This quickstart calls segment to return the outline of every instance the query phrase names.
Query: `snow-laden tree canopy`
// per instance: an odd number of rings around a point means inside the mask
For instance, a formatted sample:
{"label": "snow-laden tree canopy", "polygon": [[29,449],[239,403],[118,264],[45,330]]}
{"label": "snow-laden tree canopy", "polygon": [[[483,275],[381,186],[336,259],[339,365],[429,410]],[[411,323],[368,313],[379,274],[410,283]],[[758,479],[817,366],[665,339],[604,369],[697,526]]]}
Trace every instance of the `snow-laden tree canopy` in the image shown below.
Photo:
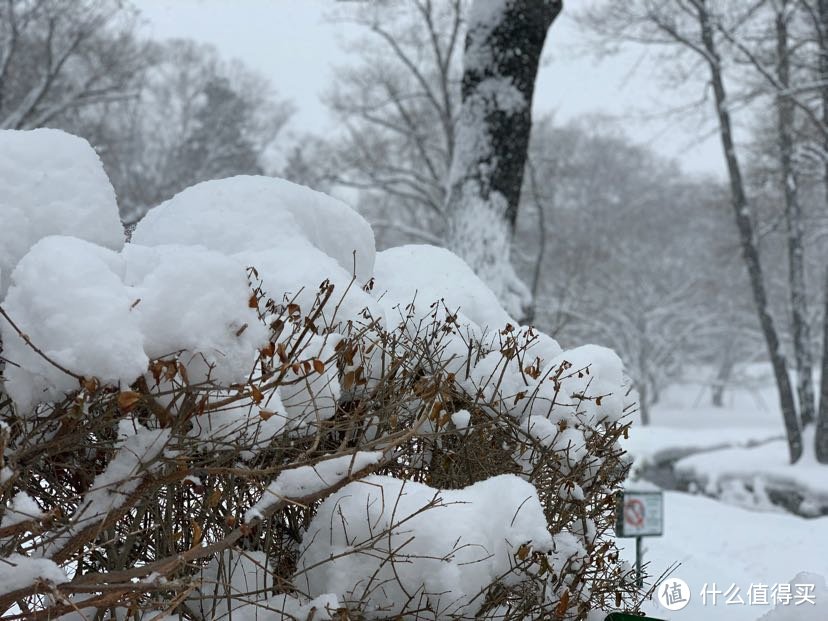
{"label": "snow-laden tree canopy", "polygon": [[623,415],[631,406],[621,360],[608,349],[590,345],[564,352],[552,338],[511,320],[494,295],[456,254],[432,246],[407,246],[376,253],[371,228],[354,209],[327,195],[272,177],[236,177],[197,184],[150,211],[127,243],[120,233],[115,196],[92,148],[83,140],[55,130],[0,131],[0,250],[3,389],[13,404],[2,410],[0,487],[5,503],[0,532],[0,609],[13,614],[22,601],[55,616],[73,611],[122,610],[149,619],[160,613],[217,619],[232,610],[233,618],[330,618],[338,610],[359,610],[372,619],[419,611],[420,618],[540,618],[553,609],[584,619],[631,590],[628,570],[603,535],[610,523],[612,494],[627,469],[616,440],[627,431]]}

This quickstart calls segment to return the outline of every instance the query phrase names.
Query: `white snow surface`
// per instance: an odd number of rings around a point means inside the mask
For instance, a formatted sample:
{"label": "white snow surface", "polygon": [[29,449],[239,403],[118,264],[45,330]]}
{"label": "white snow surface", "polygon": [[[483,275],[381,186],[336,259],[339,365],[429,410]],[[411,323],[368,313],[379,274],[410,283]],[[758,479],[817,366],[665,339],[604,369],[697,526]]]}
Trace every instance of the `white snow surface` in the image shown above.
{"label": "white snow surface", "polygon": [[[406,482],[386,476],[370,476],[346,486],[323,502],[306,533],[295,579],[297,586],[312,596],[331,592],[341,594],[345,601],[368,599],[367,614],[371,619],[392,616],[414,595],[413,605],[430,603],[434,618],[445,618],[452,613],[473,614],[482,603],[476,595],[496,578],[509,573],[519,546],[528,543],[537,550],[550,551],[556,546],[549,533],[537,492],[531,484],[514,475],[502,475],[480,482],[461,490],[440,491],[419,483]],[[517,581],[521,576],[508,574],[505,581]],[[392,550],[395,562],[384,562]]]}
{"label": "white snow surface", "polygon": [[[635,423],[623,444],[635,460],[635,466],[647,467],[687,453],[697,453],[679,461],[681,467],[698,469],[697,474],[705,472],[722,484],[718,498],[664,490],[664,536],[644,538],[644,561],[649,564],[648,575],[656,577],[676,563],[680,563],[672,575],[688,582],[692,594],[688,606],[680,611],[667,611],[656,602],[648,602],[644,609],[653,617],[679,621],[701,619],[712,621],[822,621],[828,618],[828,593],[819,588],[828,572],[828,560],[821,544],[828,539],[828,516],[808,519],[790,514],[771,504],[739,497],[726,489],[727,482],[755,481],[775,474],[787,483],[816,491],[823,487],[827,475],[811,463],[812,455],[796,466],[785,465],[788,451],[778,438],[783,435],[782,419],[768,365],[759,364],[739,371],[739,384],[726,390],[724,407],[710,406],[710,369],[691,369],[685,381],[666,390],[652,411],[652,425],[643,427]],[[774,587],[790,584],[814,584],[816,605],[795,603],[796,589],[792,587],[790,604],[773,602]],[[735,587],[744,603],[728,603],[720,593],[715,604],[702,601],[701,592],[705,584],[723,591]],[[748,591],[752,585],[768,592],[768,604],[750,603]],[[617,539],[626,560],[632,562],[636,553],[634,539]],[[641,487],[639,480],[627,483],[629,489]]]}
{"label": "white snow surface", "polygon": [[456,412],[451,415],[452,422],[458,430],[466,429],[469,425],[471,416],[468,410],[463,409]]}
{"label": "white snow surface", "polygon": [[304,315],[310,315],[316,301],[320,294],[320,285],[325,281],[335,286],[330,301],[324,308],[320,324],[326,326],[341,324],[358,317],[363,309],[367,309],[375,317],[382,319],[382,311],[376,301],[362,289],[359,279],[354,279],[351,269],[346,269],[333,258],[303,238],[297,237],[280,241],[271,248],[263,250],[245,250],[232,256],[241,266],[253,266],[261,279],[263,291],[277,302],[297,304]]}
{"label": "white snow surface", "polygon": [[8,505],[0,525],[0,529],[24,522],[41,518],[44,514],[35,501],[29,495],[22,491],[16,493]]}
{"label": "white snow surface", "polygon": [[[240,451],[240,456],[244,459],[249,459],[255,456],[257,450],[266,446],[272,440],[284,431],[291,420],[282,403],[279,387],[263,394],[262,402],[257,404],[250,400],[236,401],[225,407],[207,412],[192,419],[192,427],[188,435],[199,440],[203,447],[214,450]],[[232,396],[228,393],[219,393],[219,398]]]}
{"label": "white snow surface", "polygon": [[450,313],[458,311],[461,319],[473,322],[476,326],[493,330],[501,329],[508,323],[516,324],[501,306],[494,294],[460,257],[448,250],[430,245],[407,245],[386,250],[377,254],[374,292],[385,309],[390,325],[407,315],[406,305],[414,303],[414,314],[419,319],[427,317],[434,312],[430,305],[442,300]]}
{"label": "white snow surface", "polygon": [[[19,327],[48,358],[78,375],[98,377],[104,383],[128,384],[146,370],[148,361],[143,345],[144,338],[136,317],[130,307],[135,298],[123,283],[124,263],[119,253],[76,238],[52,236],[41,239],[18,264],[12,275],[12,283],[3,306]],[[1,321],[0,328],[6,357],[16,363],[5,368],[7,392],[24,414],[39,402],[59,399],[63,394],[78,387],[78,381],[43,358],[24,342],[6,321]]]}
{"label": "white snow surface", "polygon": [[[300,237],[332,258],[349,274],[355,273],[360,286],[369,279],[373,271],[375,252],[374,236],[370,226],[360,215],[346,204],[327,195],[279,178],[259,176],[238,176],[224,179],[203,182],[186,189],[152,210],[138,223],[132,237],[135,243],[145,245],[175,244],[204,245],[211,249],[230,255],[241,252],[265,251]],[[293,258],[301,260],[301,254]]]}
{"label": "white snow surface", "polygon": [[[828,617],[828,586],[823,575],[806,572],[800,572],[788,582],[792,602],[788,603],[778,602],[773,609],[761,617],[758,621],[825,621]],[[810,603],[810,597],[805,598],[805,590],[809,596],[813,596],[813,604]]]}
{"label": "white snow surface", "polygon": [[263,552],[229,549],[213,559],[199,574],[201,585],[190,599],[190,604],[207,619],[231,619],[241,621],[267,621],[275,619],[306,619],[313,611],[313,619],[326,620],[332,618],[330,613],[339,608],[339,600],[335,594],[323,594],[311,600],[284,594],[268,597],[273,585],[266,556]]}
{"label": "white snow surface", "polygon": [[338,483],[353,473],[380,462],[383,456],[382,452],[374,451],[370,452],[358,452],[352,455],[345,455],[324,460],[311,466],[303,466],[286,470],[280,473],[276,479],[268,486],[261,500],[254,505],[247,513],[244,519],[248,522],[262,516],[264,511],[270,506],[280,500],[291,499],[299,499],[319,492]]}
{"label": "white snow surface", "polygon": [[72,235],[111,249],[118,249],[124,244],[124,231],[119,219],[115,194],[98,156],[86,140],[56,129],[38,129],[30,131],[0,130],[0,302],[7,291],[12,271],[17,263],[39,239],[51,235]]}
{"label": "white snow surface", "polygon": [[481,69],[489,64],[492,52],[487,40],[494,28],[502,21],[504,13],[507,7],[508,0],[482,0],[473,3],[469,12],[467,28],[470,34],[470,42],[464,54],[464,68]]}
{"label": "white snow surface", "polygon": [[263,598],[267,588],[272,585],[265,552],[239,550],[231,548],[212,558],[197,576],[201,583],[200,588],[190,597],[191,605],[207,619],[236,618],[237,611]]}
{"label": "white snow surface", "polygon": [[29,586],[39,579],[59,583],[68,582],[67,574],[57,565],[48,559],[28,557],[15,553],[0,559],[0,596]]}
{"label": "white snow surface", "polygon": [[217,252],[198,246],[159,246],[148,248],[130,244],[124,250],[123,255],[126,265],[125,285],[129,288],[134,301],[140,300],[130,310],[138,322],[140,331],[144,336],[144,348],[149,359],[167,356],[179,350],[187,350],[182,360],[187,366],[190,381],[195,383],[206,380],[208,366],[212,367],[211,379],[222,385],[243,381],[250,371],[257,350],[266,340],[267,332],[254,310],[248,307],[250,291],[244,269],[236,261]]}
{"label": "white snow surface", "polygon": [[[585,345],[562,352],[547,362],[546,367],[530,390],[535,396],[527,409],[527,414],[547,416],[552,422],[558,422],[561,418],[570,416],[573,410],[581,413],[583,418],[591,425],[604,419],[617,420],[621,415],[624,405],[624,397],[620,389],[624,382],[622,361],[612,350],[596,345]],[[555,381],[555,376],[559,369],[563,370]]]}
{"label": "white snow surface", "polygon": [[[79,386],[77,380],[58,368],[63,367],[78,375],[96,377],[104,383],[128,385],[144,372],[150,359],[180,354],[192,383],[203,381],[208,375],[219,387],[244,381],[266,337],[266,328],[248,303],[251,293],[246,267],[255,266],[264,289],[278,302],[296,302],[304,314],[309,314],[324,280],[336,286],[320,322],[325,325],[356,319],[364,309],[382,320],[382,309],[361,287],[372,276],[375,257],[373,233],[365,220],[343,202],[277,178],[243,176],[198,184],[151,211],[136,229],[132,241],[119,253],[71,236],[49,237],[34,245],[16,267],[4,308],[45,357],[39,355],[4,321],[1,328],[8,358],[18,364],[7,369],[9,393],[23,413],[30,411],[38,402],[55,400]],[[325,377],[315,383],[334,400],[340,394],[336,377]],[[283,404],[290,414],[300,405],[287,393]],[[117,220],[117,207],[112,200],[109,215]],[[301,408],[307,408],[307,394],[301,393]],[[57,150],[66,135],[58,132]]]}
{"label": "white snow surface", "polygon": [[[690,604],[681,611],[669,612],[656,601],[647,602],[643,609],[653,617],[678,621],[702,619],[709,621],[755,621],[770,611],[775,605],[769,595],[768,605],[748,604],[748,591],[751,585],[765,585],[769,592],[774,585],[790,582],[792,577],[804,571],[823,576],[828,575],[828,557],[821,553],[821,544],[828,539],[828,517],[806,519],[783,513],[763,513],[725,504],[709,498],[682,493],[666,491],[664,495],[664,536],[644,538],[644,558],[649,576],[657,577],[676,563],[681,563],[670,576],[686,580],[691,590]],[[735,584],[744,603],[727,605],[723,596],[718,594],[715,605],[709,596],[705,602],[700,595],[704,586],[712,588],[714,584],[717,589],[725,591]],[[803,620],[807,611],[814,608],[809,604],[795,605],[793,601],[788,605],[780,606],[788,616],[768,617],[774,621]],[[625,559],[633,563],[635,556],[635,539],[618,539]],[[812,617],[821,621],[825,619],[825,606],[828,596],[822,594],[822,606],[817,594],[817,608],[823,616]]]}
{"label": "white snow surface", "polygon": [[[203,381],[211,365],[213,379],[224,384],[245,379],[259,347],[266,341],[266,332],[253,309],[247,307],[250,294],[243,268],[231,259],[200,247],[168,246],[149,248],[127,245],[121,254],[75,238],[54,236],[39,241],[16,267],[4,308],[28,337],[49,359],[80,376],[94,376],[104,383],[129,385],[147,369],[148,360],[186,350],[182,361],[187,365],[191,382]],[[7,358],[17,363],[6,368],[7,391],[23,413],[39,402],[57,399],[78,386],[78,382],[38,354],[4,321],[0,327]]]}

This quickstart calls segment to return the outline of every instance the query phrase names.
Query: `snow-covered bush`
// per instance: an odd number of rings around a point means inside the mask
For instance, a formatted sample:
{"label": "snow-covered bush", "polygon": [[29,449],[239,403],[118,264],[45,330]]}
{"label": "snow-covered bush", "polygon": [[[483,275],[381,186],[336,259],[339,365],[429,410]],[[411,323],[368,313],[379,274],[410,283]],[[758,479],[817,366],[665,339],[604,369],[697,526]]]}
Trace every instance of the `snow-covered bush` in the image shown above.
{"label": "snow-covered bush", "polygon": [[[591,345],[563,352],[553,338],[513,322],[492,294],[460,259],[439,247],[411,246],[375,253],[372,230],[356,212],[332,198],[272,177],[239,177],[199,184],[156,208],[137,226],[130,243],[97,238],[92,231],[32,228],[34,222],[57,222],[67,200],[85,222],[104,222],[116,213],[116,204],[93,198],[104,191],[80,184],[60,166],[95,159],[88,144],[51,132],[55,140],[52,183],[44,185],[39,169],[16,169],[13,192],[0,183],[0,220],[13,225],[26,210],[26,227],[3,234],[29,245],[3,257],[10,283],[2,305],[3,385],[0,438],[0,611],[25,617],[108,618],[377,618],[596,619],[601,611],[636,604],[636,590],[610,539],[614,494],[628,467],[617,441],[627,430],[628,389],[620,360],[611,351]],[[46,134],[0,132],[9,159],[26,159]]]}

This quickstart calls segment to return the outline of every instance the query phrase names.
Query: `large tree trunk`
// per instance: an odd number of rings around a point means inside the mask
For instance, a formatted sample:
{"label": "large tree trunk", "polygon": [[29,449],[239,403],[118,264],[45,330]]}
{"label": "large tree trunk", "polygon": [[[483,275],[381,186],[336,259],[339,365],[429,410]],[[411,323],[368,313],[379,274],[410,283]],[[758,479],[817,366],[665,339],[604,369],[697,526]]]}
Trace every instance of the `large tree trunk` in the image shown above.
{"label": "large tree trunk", "polygon": [[812,424],[814,420],[815,397],[814,393],[810,327],[808,321],[806,288],[805,279],[802,211],[798,195],[798,179],[793,163],[793,143],[794,103],[790,96],[790,52],[788,42],[788,1],[783,0],[776,16],[777,60],[777,74],[780,89],[777,95],[778,136],[780,161],[785,200],[785,210],[788,239],[789,269],[789,284],[791,301],[793,345],[797,372],[797,384],[800,418],[802,427]]}
{"label": "large tree trunk", "polygon": [[706,61],[709,67],[719,125],[719,131],[727,166],[735,218],[740,237],[741,246],[760,323],[766,342],[776,381],[788,441],[791,464],[795,462],[802,456],[802,436],[786,362],[772,315],[770,311],[755,231],[745,190],[739,162],[736,154],[731,121],[724,84],[721,61],[714,36],[714,26],[705,0],[700,0],[696,3]]}
{"label": "large tree trunk", "polygon": [[464,70],[462,82],[462,105],[456,131],[454,155],[450,174],[447,207],[449,221],[447,245],[467,261],[472,268],[496,293],[506,309],[518,320],[527,316],[532,297],[528,287],[518,279],[510,260],[510,249],[518,208],[531,126],[531,105],[539,62],[548,29],[562,9],[562,0],[475,0],[470,11],[464,57]]}

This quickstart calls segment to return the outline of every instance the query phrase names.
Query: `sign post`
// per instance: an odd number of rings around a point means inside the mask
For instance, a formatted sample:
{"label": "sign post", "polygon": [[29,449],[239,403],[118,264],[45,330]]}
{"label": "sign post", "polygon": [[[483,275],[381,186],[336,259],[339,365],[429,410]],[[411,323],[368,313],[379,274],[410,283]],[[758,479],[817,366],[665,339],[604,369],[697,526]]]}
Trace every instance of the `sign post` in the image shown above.
{"label": "sign post", "polygon": [[642,538],[646,536],[660,536],[663,532],[663,500],[661,491],[640,491],[626,490],[618,493],[616,509],[616,537],[634,537],[636,541],[636,583],[640,589],[643,585],[643,578],[641,569],[643,561]]}

